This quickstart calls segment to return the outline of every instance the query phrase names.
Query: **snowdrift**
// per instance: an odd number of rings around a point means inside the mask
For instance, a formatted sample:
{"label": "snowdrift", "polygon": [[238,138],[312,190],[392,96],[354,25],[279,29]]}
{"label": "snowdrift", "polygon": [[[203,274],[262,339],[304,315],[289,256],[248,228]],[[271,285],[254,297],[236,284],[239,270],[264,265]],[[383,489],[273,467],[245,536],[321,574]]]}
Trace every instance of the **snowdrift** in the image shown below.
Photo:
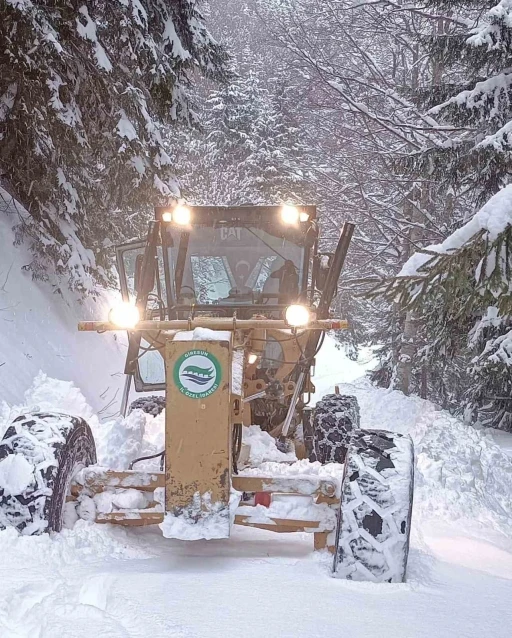
{"label": "snowdrift", "polygon": [[367,380],[361,380],[353,386],[342,386],[339,390],[356,394],[359,400],[363,427],[374,427],[411,435],[415,446],[416,466],[414,520],[423,519],[443,520],[448,522],[459,521],[467,528],[476,530],[480,527],[487,527],[499,531],[512,540],[512,459],[504,448],[495,442],[492,431],[480,430],[464,423],[428,401],[415,397],[407,397],[400,392],[374,388]]}
{"label": "snowdrift", "polygon": [[[414,636],[420,638],[461,636],[472,638],[491,635],[497,638],[510,636],[510,582],[512,578],[512,460],[505,450],[512,447],[500,432],[500,446],[494,441],[492,432],[479,431],[456,420],[427,401],[377,389],[364,381],[340,387],[340,391],[358,395],[363,427],[409,432],[415,441],[418,467],[407,583],[396,585],[347,582],[329,578],[330,558],[312,553],[311,539],[300,534],[278,535],[248,528],[235,528],[229,541],[181,542],[164,539],[158,529],[127,530],[93,524],[84,520],[54,536],[22,537],[12,529],[0,531],[0,550],[3,556],[0,577],[0,635],[17,637],[71,635],[81,638],[100,635],[141,637],[171,635],[217,638],[245,626],[254,638],[272,635],[302,637],[339,635],[340,631],[355,636]],[[163,448],[164,414],[154,417],[135,410],[128,418],[111,419],[101,424],[81,392],[71,382],[57,381],[41,374],[24,396],[27,404],[49,409],[57,407],[87,418],[95,433],[100,463],[122,469],[136,456]],[[272,466],[277,459],[274,444],[252,428],[246,435],[254,441],[257,460]],[[264,613],[252,615],[250,625],[240,599],[257,599]],[[0,417],[0,434],[20,407],[4,405]],[[279,587],[278,599],[268,595],[269,588]],[[197,614],[197,597],[201,600],[202,614]]]}

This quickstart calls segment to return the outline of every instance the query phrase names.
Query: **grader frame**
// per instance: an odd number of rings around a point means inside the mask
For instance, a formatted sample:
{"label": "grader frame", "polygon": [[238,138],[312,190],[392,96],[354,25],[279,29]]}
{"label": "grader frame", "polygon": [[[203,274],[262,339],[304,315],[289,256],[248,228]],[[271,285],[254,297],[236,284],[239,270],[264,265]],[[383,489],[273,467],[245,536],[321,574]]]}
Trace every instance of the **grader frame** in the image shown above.
{"label": "grader frame", "polygon": [[[283,444],[302,397],[315,391],[310,375],[321,332],[346,328],[347,322],[329,318],[329,310],[354,228],[353,224],[344,224],[335,254],[330,255],[323,282],[319,285],[320,259],[317,250],[316,208],[311,206],[299,208],[309,221],[297,225],[293,239],[303,248],[302,281],[298,291],[299,301],[310,304],[311,320],[302,329],[291,328],[281,317],[285,308],[266,304],[232,307],[231,316],[211,316],[221,306],[193,304],[188,310],[179,305],[180,289],[183,283],[184,262],[176,263],[174,269],[166,261],[167,312],[156,321],[146,308],[153,284],[158,242],[175,244],[164,224],[165,210],[156,209],[156,222],[151,223],[138,276],[137,306],[144,311],[142,318],[129,333],[130,346],[125,372],[134,374],[138,344],[144,339],[160,352],[165,364],[166,415],[165,426],[165,472],[83,470],[80,483],[73,484],[72,498],[115,489],[134,489],[149,493],[164,487],[165,499],[150,502],[145,509],[99,513],[96,522],[135,526],[160,524],[166,536],[175,537],[172,526],[166,526],[166,519],[180,518],[197,527],[214,517],[223,524],[214,537],[228,537],[232,523],[279,532],[313,532],[315,549],[327,548],[334,554],[336,515],[325,517],[325,507],[338,511],[340,502],[339,485],[334,479],[306,475],[289,477],[237,473],[233,457],[234,430],[251,424],[251,400],[266,394],[267,382],[256,374],[256,365],[249,360],[249,352],[261,354],[265,343],[272,339],[280,344],[284,356],[272,378],[280,385],[281,399],[288,406],[286,417],[276,433]],[[237,514],[233,502],[233,489],[241,494],[255,494],[254,506],[260,503],[270,504],[273,495],[304,496],[313,500],[319,516],[308,521],[273,516],[270,508],[267,516],[251,517],[250,505],[243,503],[243,514]],[[230,208],[194,207],[193,215],[203,226],[214,227],[219,223],[232,227],[264,223],[271,227],[280,207],[248,207]],[[110,322],[92,322],[79,323],[79,330],[101,332],[120,329]],[[186,253],[190,234],[178,238],[178,257]],[[206,328],[215,331],[205,338],[193,331]],[[321,294],[316,304],[312,305],[314,288]],[[278,236],[287,237],[286,230],[277,230]],[[168,297],[173,288],[175,299]],[[177,283],[172,282],[171,269]]]}
{"label": "grader frame", "polygon": [[[410,436],[362,427],[356,396],[327,394],[306,412],[312,390],[311,371],[325,331],[347,327],[345,322],[329,318],[330,307],[354,225],[345,225],[335,253],[324,259],[316,252],[317,233],[313,207],[282,208],[282,222],[296,222],[292,232],[275,226],[276,207],[242,209],[198,209],[198,233],[183,210],[164,211],[150,229],[136,289],[136,307],[127,301],[111,310],[108,322],[82,322],[78,329],[88,331],[128,330],[127,372],[135,370],[138,359],[152,349],[160,365],[162,389],[166,389],[165,450],[131,460],[128,470],[116,471],[98,467],[93,432],[83,418],[55,411],[28,410],[14,419],[0,442],[0,461],[19,462],[31,477],[15,494],[9,484],[0,483],[0,526],[14,527],[23,534],[58,532],[76,517],[106,523],[134,526],[158,524],[165,537],[184,540],[229,538],[233,523],[278,532],[311,532],[316,550],[325,549],[332,553],[332,572],[335,577],[376,582],[404,582],[409,551],[414,483],[414,447]],[[205,278],[216,285],[221,264],[233,275],[233,259],[237,277],[228,277],[231,290],[215,288],[215,296],[203,296]],[[175,264],[165,272],[166,288],[158,285],[157,250],[167,249]],[[217,234],[251,240],[227,255],[226,244],[214,242]],[[301,442],[309,460],[296,462],[294,456],[276,454],[276,448],[286,451]],[[163,403],[150,396],[146,404],[138,398],[135,407],[155,414]],[[200,269],[200,278],[190,279],[192,258],[207,255]],[[153,471],[153,463],[134,471],[135,464],[158,457],[161,471]],[[189,223],[190,230],[174,233],[163,223]],[[276,272],[280,282],[277,292],[264,287]],[[183,287],[193,293],[194,303],[184,304]],[[252,440],[259,454],[246,454]],[[324,270],[323,277],[315,278],[315,266]],[[243,424],[260,426],[243,432]],[[267,298],[279,298],[277,303],[265,304]],[[313,269],[308,268],[313,246]],[[237,269],[244,262],[253,269]],[[260,276],[265,259],[264,282]],[[262,462],[269,457],[281,462]],[[281,357],[275,353],[281,343]]]}

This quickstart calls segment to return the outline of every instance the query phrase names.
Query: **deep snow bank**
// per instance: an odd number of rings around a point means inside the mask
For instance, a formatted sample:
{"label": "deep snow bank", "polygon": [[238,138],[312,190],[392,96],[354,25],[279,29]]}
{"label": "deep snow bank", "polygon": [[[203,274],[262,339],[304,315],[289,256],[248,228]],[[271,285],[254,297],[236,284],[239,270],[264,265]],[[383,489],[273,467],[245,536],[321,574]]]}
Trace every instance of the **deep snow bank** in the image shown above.
{"label": "deep snow bank", "polygon": [[379,428],[411,435],[415,446],[416,466],[414,516],[415,520],[428,519],[443,520],[447,522],[462,521],[466,529],[472,528],[477,533],[480,526],[500,532],[512,541],[512,460],[506,450],[496,443],[492,432],[475,428],[464,423],[429,402],[416,397],[408,397],[399,392],[375,388],[366,380],[360,380],[354,385],[341,386],[340,391],[357,395],[360,404],[362,424],[364,428]]}
{"label": "deep snow bank", "polygon": [[[448,638],[455,636],[508,638],[511,632],[510,585],[512,574],[511,460],[492,439],[492,434],[476,431],[422,400],[373,388],[363,381],[339,389],[359,397],[363,426],[411,433],[417,446],[418,467],[407,583],[394,585],[350,582],[328,578],[330,562],[324,555],[313,555],[311,534],[276,534],[235,525],[230,540],[183,542],[163,538],[159,529],[120,529],[78,521],[74,528],[52,536],[24,537],[11,530],[0,531],[0,635],[15,638],[69,636],[84,638],[109,634],[109,638],[183,636],[218,638],[245,627],[250,638],[273,636],[303,638],[339,635],[341,630],[349,636]],[[27,401],[58,402],[68,410],[88,417],[96,433],[101,461],[124,464],[142,450],[161,445],[164,416],[155,418],[135,412],[127,419],[113,419],[101,425],[79,391],[70,384],[40,377],[26,396]],[[258,600],[261,608],[247,625],[247,612],[240,599]],[[278,586],[280,596],[268,596],[269,588]],[[263,439],[258,454],[265,448]],[[202,613],[197,613],[199,599]]]}
{"label": "deep snow bank", "polygon": [[18,212],[12,203],[8,204],[4,199],[5,191],[0,190],[0,400],[13,404],[22,402],[24,393],[40,370],[53,377],[74,382],[80,387],[88,402],[96,412],[103,410],[105,414],[114,414],[118,408],[123,380],[121,373],[124,366],[125,345],[123,333],[98,335],[94,333],[77,333],[77,323],[79,319],[104,318],[112,304],[113,293],[104,292],[96,300],[89,298],[81,301],[67,290],[58,293],[47,283],[35,281],[23,268],[31,262],[32,257],[26,246],[15,246],[12,228],[19,221]]}

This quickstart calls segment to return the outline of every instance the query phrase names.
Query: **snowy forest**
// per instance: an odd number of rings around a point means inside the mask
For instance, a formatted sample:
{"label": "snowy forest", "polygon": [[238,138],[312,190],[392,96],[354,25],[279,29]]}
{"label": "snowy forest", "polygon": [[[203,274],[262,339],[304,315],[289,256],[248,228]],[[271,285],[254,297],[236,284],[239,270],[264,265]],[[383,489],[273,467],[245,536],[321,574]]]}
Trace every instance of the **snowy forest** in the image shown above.
{"label": "snowy forest", "polygon": [[324,251],[334,248],[343,220],[355,221],[357,227],[333,312],[349,320],[351,329],[338,335],[353,359],[362,347],[373,346],[380,364],[370,373],[373,384],[426,398],[471,423],[512,431],[512,124],[512,2],[508,1],[435,0],[416,2],[333,0],[195,0],[151,1],[0,0],[0,185],[29,212],[16,221],[16,239],[31,246],[32,260],[26,267],[34,278],[48,281],[58,291],[66,287],[88,296],[100,287],[116,286],[113,245],[142,234],[155,206],[178,198],[195,205],[304,203],[318,205]]}
{"label": "snowy forest", "polygon": [[512,573],[512,0],[0,0],[0,638],[266,638],[511,638]]}

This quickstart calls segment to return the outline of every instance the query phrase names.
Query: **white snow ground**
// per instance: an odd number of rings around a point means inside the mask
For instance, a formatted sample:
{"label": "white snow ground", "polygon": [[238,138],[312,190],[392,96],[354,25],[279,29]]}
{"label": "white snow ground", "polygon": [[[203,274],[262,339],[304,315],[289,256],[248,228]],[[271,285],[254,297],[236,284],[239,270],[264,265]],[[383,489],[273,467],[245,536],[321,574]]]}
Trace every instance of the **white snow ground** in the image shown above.
{"label": "white snow ground", "polygon": [[[508,638],[512,630],[512,460],[493,438],[493,433],[483,433],[468,427],[426,401],[372,388],[365,380],[341,387],[341,392],[354,392],[360,400],[363,425],[410,433],[415,441],[418,467],[408,583],[397,585],[377,585],[336,580],[329,577],[330,557],[312,553],[312,536],[305,534],[280,535],[236,526],[229,540],[185,542],[164,539],[157,527],[138,530],[116,529],[79,521],[75,528],[54,536],[21,537],[11,530],[0,531],[0,636],[8,638],[53,638],[57,636],[79,638],[168,638],[214,638],[241,633],[246,638],[321,638],[341,636],[395,638],[427,637]],[[119,445],[121,434],[129,426],[136,439],[143,434],[144,422],[132,415],[130,425],[92,423],[97,433],[104,427],[118,437],[117,444],[108,446],[100,436],[100,453],[121,464],[141,447]],[[45,395],[91,413],[75,390],[47,381]],[[147,418],[146,445],[154,445],[160,435],[159,419]],[[331,357],[329,375],[343,358]],[[330,389],[317,376],[319,391]],[[502,436],[498,438],[508,446],[510,438]]]}

